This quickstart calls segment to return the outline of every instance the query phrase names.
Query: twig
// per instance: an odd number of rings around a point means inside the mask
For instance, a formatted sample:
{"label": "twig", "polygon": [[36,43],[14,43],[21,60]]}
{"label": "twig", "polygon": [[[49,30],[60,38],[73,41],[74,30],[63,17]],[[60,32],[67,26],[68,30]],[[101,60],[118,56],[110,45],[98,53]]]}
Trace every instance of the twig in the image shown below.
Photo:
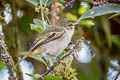
{"label": "twig", "polygon": [[52,25],[52,24],[48,16],[45,12],[44,10],[44,14],[49,24]]}
{"label": "twig", "polygon": [[15,69],[13,63],[14,63],[12,59],[12,58],[7,51],[7,48],[3,38],[3,33],[1,33],[0,36],[0,42],[1,50],[1,54],[2,60],[6,66],[8,70],[8,72],[10,76],[9,75],[9,80],[16,80],[15,74],[14,70],[15,72]]}

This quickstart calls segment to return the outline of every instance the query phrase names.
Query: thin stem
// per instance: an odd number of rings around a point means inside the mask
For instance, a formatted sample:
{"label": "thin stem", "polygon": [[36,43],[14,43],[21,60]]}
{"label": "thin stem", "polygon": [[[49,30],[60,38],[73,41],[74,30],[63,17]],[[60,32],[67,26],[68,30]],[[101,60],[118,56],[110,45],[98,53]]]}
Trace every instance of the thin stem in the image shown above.
{"label": "thin stem", "polygon": [[45,12],[44,10],[44,12],[45,16],[49,24],[52,25],[52,24],[48,16]]}
{"label": "thin stem", "polygon": [[44,15],[43,11],[42,0],[39,0],[41,9],[41,11],[42,23],[45,30],[45,26],[44,21],[45,23],[44,19]]}

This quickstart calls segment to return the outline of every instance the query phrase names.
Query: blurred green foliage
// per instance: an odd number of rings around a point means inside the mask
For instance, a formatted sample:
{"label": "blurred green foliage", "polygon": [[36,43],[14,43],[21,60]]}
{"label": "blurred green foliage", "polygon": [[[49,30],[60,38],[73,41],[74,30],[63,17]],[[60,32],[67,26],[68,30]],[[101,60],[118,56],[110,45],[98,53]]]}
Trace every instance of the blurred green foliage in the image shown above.
{"label": "blurred green foliage", "polygon": [[[76,0],[72,8],[67,8],[65,7],[65,3],[62,3],[62,1],[58,1],[58,2],[60,6],[60,13],[56,14],[61,18],[66,17],[70,18],[75,21],[78,21],[79,23],[80,24],[76,27],[75,34],[73,37],[73,41],[75,41],[81,37],[82,36],[83,36],[87,39],[91,40],[93,49],[93,52],[96,53],[96,57],[93,59],[91,63],[86,64],[78,63],[77,61],[73,62],[74,66],[73,64],[72,67],[77,69],[77,76],[78,80],[106,80],[104,76],[106,76],[107,72],[106,72],[109,65],[107,65],[106,60],[107,58],[120,60],[120,54],[119,56],[120,50],[120,15],[118,15],[120,12],[120,5],[116,3],[110,3],[96,7],[92,8],[92,4],[89,4],[93,1],[91,0],[80,0],[80,1]],[[22,55],[22,49],[25,54],[26,49],[27,50],[29,50],[29,47],[34,40],[36,36],[36,34],[40,32],[40,33],[44,31],[43,25],[42,25],[40,13],[36,13],[35,11],[35,7],[38,6],[39,2],[39,0],[29,0],[23,1],[21,0],[21,3],[20,1],[16,2],[14,2],[14,5],[16,5],[16,9],[20,9],[24,12],[22,17],[20,18],[18,18],[18,20],[14,22],[12,21],[9,22],[9,24],[6,24],[6,28],[4,25],[4,30],[3,30],[5,34],[7,39],[6,40],[9,51],[10,50],[15,50],[15,28],[14,23],[17,23],[18,25],[19,37],[21,44],[21,49],[19,49],[20,55]],[[43,5],[48,7],[50,12],[51,8],[50,7],[52,3],[53,5],[54,0],[41,0],[43,1]],[[43,80],[62,80],[62,79],[56,76],[48,76]],[[37,57],[33,57],[34,59],[39,61],[42,62],[41,58],[38,55]],[[0,69],[4,69],[4,65],[1,60],[0,63]],[[3,1],[3,4],[10,3],[11,3],[11,0],[7,0]],[[80,5],[81,1],[84,1],[88,7],[85,7],[85,5]],[[0,5],[0,9],[3,8],[4,10],[4,5]],[[0,20],[4,19],[3,18],[0,14]],[[48,25],[47,21],[46,23],[46,27]],[[29,2],[31,3],[33,4],[29,4]],[[33,75],[30,77],[34,77]],[[49,16],[50,18],[52,17],[50,16]],[[14,53],[14,51],[13,52],[10,53]]]}

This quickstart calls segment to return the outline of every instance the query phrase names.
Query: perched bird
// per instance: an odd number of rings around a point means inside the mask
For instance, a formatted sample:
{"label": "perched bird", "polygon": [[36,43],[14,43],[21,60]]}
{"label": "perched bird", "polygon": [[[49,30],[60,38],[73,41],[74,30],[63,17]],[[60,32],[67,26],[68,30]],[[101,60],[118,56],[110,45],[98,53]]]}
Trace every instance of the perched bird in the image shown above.
{"label": "perched bird", "polygon": [[17,66],[21,61],[30,56],[39,55],[42,57],[49,58],[54,56],[58,56],[61,52],[62,53],[63,50],[67,47],[71,40],[72,36],[73,35],[76,24],[77,23],[75,23],[71,20],[67,18],[63,18],[65,19],[61,19],[56,25],[52,25],[48,28],[42,33],[39,35],[38,36],[36,40],[35,40],[31,46],[31,47],[28,54],[23,57],[21,57],[23,58],[19,60],[16,65]]}

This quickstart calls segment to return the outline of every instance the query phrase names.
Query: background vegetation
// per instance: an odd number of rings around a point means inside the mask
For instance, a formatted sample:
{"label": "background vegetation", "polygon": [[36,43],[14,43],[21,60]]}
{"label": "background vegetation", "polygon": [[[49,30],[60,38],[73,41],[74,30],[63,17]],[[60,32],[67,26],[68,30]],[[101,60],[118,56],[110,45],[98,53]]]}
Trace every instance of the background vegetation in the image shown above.
{"label": "background vegetation", "polygon": [[[55,24],[61,19],[65,17],[71,18],[73,20],[78,22],[79,24],[76,28],[72,41],[74,42],[82,37],[83,37],[87,40],[90,40],[91,44],[90,43],[93,55],[95,54],[95,55],[91,61],[91,57],[89,63],[80,62],[76,59],[74,58],[71,64],[72,69],[76,69],[76,72],[75,70],[77,80],[119,80],[120,68],[119,64],[120,60],[120,6],[120,1],[118,0],[98,0],[94,1],[90,0],[25,0],[0,0],[0,32],[4,33],[4,39],[1,36],[0,39],[1,40],[5,41],[6,45],[9,48],[5,51],[7,52],[8,51],[10,56],[12,57],[13,61],[10,60],[10,64],[12,65],[11,61],[12,62],[16,63],[18,61],[19,57],[25,55],[29,49],[31,44],[35,39],[38,33],[41,33],[47,27],[43,27],[51,23],[51,24]],[[17,68],[16,77],[20,80],[37,80],[40,75],[38,75],[44,73],[47,69],[45,64],[44,64],[39,56],[35,56],[37,57],[28,58],[22,63],[21,64],[21,68],[19,65]],[[2,53],[1,51],[0,65],[0,80],[8,80],[8,74],[12,74],[9,72],[7,75],[7,71],[5,68],[9,69],[8,65],[6,68],[6,62],[9,64],[9,60],[7,56],[8,61],[5,62],[6,58],[3,57]],[[48,76],[43,80],[62,80],[62,78],[57,76]],[[41,3],[38,1],[42,1],[42,9],[41,7],[39,3]],[[4,50],[6,49],[2,47],[0,51]],[[10,67],[10,68],[14,68],[14,64]],[[63,77],[63,80],[73,80],[71,79],[64,79]],[[14,78],[10,79],[9,77],[10,80],[17,80]],[[88,58],[92,56],[88,56],[84,58]],[[49,17],[50,21],[47,19]],[[43,14],[42,16],[42,12],[43,10]],[[41,17],[43,16],[44,18]],[[5,45],[0,45],[3,46]],[[28,62],[25,61],[27,60]],[[26,72],[24,71],[27,70]],[[24,73],[29,73],[27,74]]]}

